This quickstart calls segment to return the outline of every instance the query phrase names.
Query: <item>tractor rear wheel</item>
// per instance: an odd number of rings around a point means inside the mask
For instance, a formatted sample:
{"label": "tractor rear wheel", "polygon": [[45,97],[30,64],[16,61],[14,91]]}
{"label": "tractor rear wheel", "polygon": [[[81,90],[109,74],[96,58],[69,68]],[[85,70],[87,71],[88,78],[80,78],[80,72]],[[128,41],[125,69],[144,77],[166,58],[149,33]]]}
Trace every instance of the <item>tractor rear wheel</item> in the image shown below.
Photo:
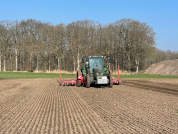
{"label": "tractor rear wheel", "polygon": [[90,88],[90,78],[89,74],[86,75],[85,84],[87,88]]}
{"label": "tractor rear wheel", "polygon": [[81,73],[79,69],[77,72],[77,73],[76,77],[77,75],[76,82],[76,86],[79,87],[81,86],[81,80],[78,79],[79,76],[81,76]]}
{"label": "tractor rear wheel", "polygon": [[112,88],[113,86],[113,77],[112,79],[113,75],[112,77],[112,71],[110,69],[109,74],[109,88]]}
{"label": "tractor rear wheel", "polygon": [[87,76],[84,76],[83,83],[83,85],[81,86],[86,87],[85,81],[86,77]]}

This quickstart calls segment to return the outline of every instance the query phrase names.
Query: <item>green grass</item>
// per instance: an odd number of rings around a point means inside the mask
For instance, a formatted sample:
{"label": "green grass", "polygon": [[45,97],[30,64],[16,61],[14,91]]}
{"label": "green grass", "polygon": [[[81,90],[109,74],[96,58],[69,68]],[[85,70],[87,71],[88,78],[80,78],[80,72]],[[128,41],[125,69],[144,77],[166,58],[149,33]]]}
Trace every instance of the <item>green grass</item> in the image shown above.
{"label": "green grass", "polygon": [[[29,79],[34,78],[60,78],[60,74],[54,73],[38,73],[24,72],[0,72],[0,78],[25,78]],[[73,74],[62,74],[62,78],[74,78],[77,77]]]}
{"label": "green grass", "polygon": [[[23,72],[1,72],[0,70],[0,78],[30,78],[28,79],[35,78],[60,78],[60,75],[57,73],[39,73]],[[136,75],[122,75],[120,76],[121,80],[123,78],[178,78],[178,76],[170,76],[156,75],[140,74]],[[62,78],[76,78],[76,75],[74,74],[62,74]],[[116,75],[113,76],[116,78],[118,78],[118,76]]]}
{"label": "green grass", "polygon": [[[155,75],[143,74],[140,74],[136,75],[120,75],[121,80],[123,78],[177,78],[178,80],[178,76],[171,76],[165,75],[167,76],[161,75]],[[118,75],[114,75],[115,78],[118,78]]]}

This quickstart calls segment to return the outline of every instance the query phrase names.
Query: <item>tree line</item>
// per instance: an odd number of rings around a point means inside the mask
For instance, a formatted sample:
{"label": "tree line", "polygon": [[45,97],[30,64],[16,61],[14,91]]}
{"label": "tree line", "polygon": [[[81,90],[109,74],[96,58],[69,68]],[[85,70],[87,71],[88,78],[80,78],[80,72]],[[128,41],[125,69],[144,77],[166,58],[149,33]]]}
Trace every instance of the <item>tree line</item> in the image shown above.
{"label": "tree line", "polygon": [[166,60],[173,60],[178,59],[178,51],[169,51],[171,50],[164,51],[157,49],[156,50],[153,56],[153,58],[149,61],[150,63],[148,64],[152,63],[151,64],[159,62]]}
{"label": "tree line", "polygon": [[[64,70],[69,71],[74,71],[79,70],[82,64],[81,59],[85,53],[92,56],[97,55],[102,55],[104,53],[112,57],[112,62],[110,66],[113,71],[117,69],[118,64],[122,70],[135,71],[142,70],[149,66],[150,64],[166,59],[162,54],[161,50],[156,49],[156,39],[154,30],[148,24],[131,19],[122,19],[115,22],[106,25],[102,25],[101,23],[90,20],[85,20],[73,22],[66,25],[61,23],[61,24],[54,25],[32,19],[16,21],[0,21],[0,71],[30,71],[37,70],[46,71],[57,70],[59,67]],[[164,58],[160,59],[162,55]]]}

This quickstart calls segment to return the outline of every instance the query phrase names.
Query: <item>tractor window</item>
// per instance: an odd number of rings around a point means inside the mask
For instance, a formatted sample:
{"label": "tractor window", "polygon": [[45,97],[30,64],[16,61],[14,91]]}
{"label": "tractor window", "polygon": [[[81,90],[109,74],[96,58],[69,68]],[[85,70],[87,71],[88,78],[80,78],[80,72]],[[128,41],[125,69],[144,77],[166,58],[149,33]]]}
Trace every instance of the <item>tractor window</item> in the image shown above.
{"label": "tractor window", "polygon": [[103,59],[100,57],[92,57],[90,60],[90,70],[91,70],[96,66],[103,68]]}

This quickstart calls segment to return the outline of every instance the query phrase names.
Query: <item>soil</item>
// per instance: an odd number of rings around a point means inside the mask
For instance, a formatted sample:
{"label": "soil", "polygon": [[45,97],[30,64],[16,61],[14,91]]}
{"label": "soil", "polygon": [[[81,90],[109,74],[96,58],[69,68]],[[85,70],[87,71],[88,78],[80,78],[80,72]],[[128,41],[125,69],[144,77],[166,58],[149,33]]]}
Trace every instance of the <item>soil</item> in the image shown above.
{"label": "soil", "polygon": [[171,82],[177,80],[171,79],[164,80],[162,79],[123,79],[122,85],[114,85],[113,88],[101,88],[93,87],[89,88],[70,86],[59,86],[58,79],[0,79],[0,133],[55,133],[66,134],[91,133],[95,134],[124,133],[122,134],[133,133],[137,134],[140,133],[170,133],[174,134],[178,133],[178,82]]}
{"label": "soil", "polygon": [[145,71],[146,74],[162,75],[167,75],[178,76],[178,59],[174,59],[176,60],[168,60],[157,63],[156,63],[152,65],[147,69]]}

